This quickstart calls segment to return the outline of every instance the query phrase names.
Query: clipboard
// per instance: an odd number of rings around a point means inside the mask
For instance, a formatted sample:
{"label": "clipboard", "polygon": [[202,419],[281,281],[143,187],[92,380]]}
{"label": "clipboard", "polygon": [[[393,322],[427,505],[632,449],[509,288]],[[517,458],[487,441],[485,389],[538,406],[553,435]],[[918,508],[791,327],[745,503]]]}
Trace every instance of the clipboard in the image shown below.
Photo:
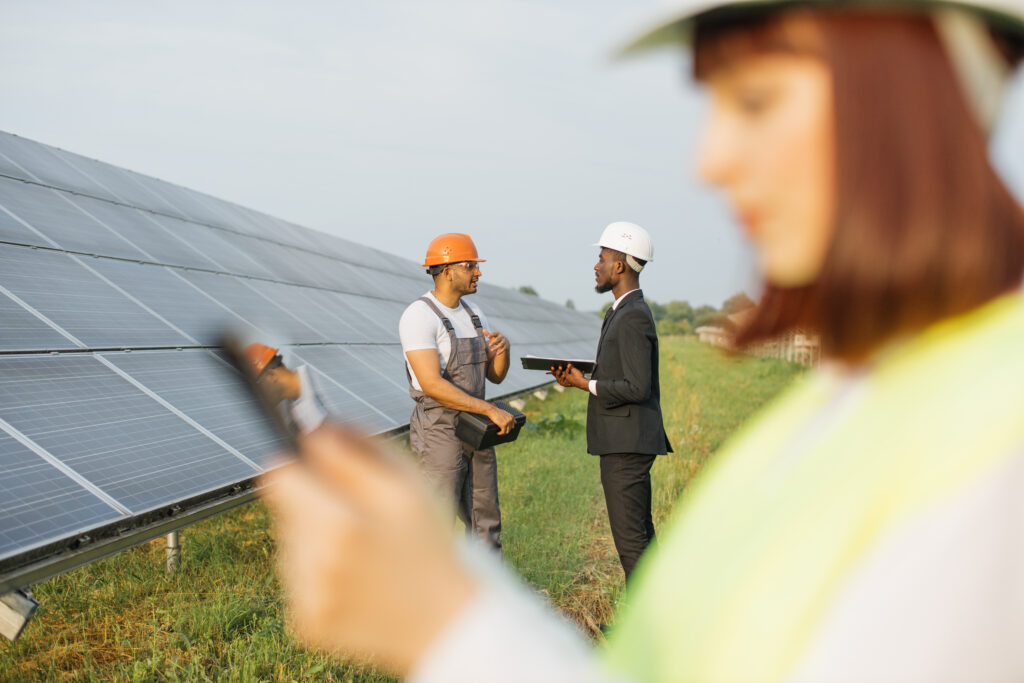
{"label": "clipboard", "polygon": [[525,356],[521,357],[522,367],[528,370],[538,370],[546,372],[550,371],[552,366],[563,366],[571,364],[585,374],[592,373],[596,364],[595,361],[590,360],[572,359],[564,359],[545,357],[540,357],[530,354]]}

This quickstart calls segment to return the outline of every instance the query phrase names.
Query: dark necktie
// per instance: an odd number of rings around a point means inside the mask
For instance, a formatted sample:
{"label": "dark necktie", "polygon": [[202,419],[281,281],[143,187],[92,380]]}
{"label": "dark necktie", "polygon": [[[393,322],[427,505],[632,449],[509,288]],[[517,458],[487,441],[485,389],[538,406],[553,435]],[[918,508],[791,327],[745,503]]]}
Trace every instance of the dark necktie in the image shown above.
{"label": "dark necktie", "polygon": [[609,307],[604,316],[602,326],[602,333],[603,333],[609,321],[616,309],[613,307]]}

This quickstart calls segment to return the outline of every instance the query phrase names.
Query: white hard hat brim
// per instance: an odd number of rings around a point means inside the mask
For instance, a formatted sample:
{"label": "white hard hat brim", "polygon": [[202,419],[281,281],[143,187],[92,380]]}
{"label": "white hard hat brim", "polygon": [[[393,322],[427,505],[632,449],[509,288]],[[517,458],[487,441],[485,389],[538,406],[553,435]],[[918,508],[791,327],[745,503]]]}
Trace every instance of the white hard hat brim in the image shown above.
{"label": "white hard hat brim", "polygon": [[895,7],[903,7],[910,11],[930,12],[939,9],[960,9],[979,15],[988,25],[1003,31],[1024,43],[1024,2],[1020,0],[962,0],[958,1],[930,0],[806,0],[799,2],[792,0],[673,0],[652,20],[647,22],[626,42],[613,53],[615,58],[623,57],[670,45],[688,47],[692,45],[694,20],[711,11],[723,9],[762,8],[795,4],[806,5],[869,7],[873,5],[891,10]]}

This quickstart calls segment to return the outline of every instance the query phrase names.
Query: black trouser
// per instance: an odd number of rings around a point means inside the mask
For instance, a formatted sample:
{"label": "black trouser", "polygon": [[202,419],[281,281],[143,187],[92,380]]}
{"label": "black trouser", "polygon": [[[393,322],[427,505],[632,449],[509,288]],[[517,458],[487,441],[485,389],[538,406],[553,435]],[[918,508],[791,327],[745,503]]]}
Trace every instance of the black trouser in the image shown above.
{"label": "black trouser", "polygon": [[600,455],[601,479],[613,538],[627,581],[640,557],[649,544],[654,540],[655,534],[651,511],[651,487],[650,470],[657,456],[632,454]]}

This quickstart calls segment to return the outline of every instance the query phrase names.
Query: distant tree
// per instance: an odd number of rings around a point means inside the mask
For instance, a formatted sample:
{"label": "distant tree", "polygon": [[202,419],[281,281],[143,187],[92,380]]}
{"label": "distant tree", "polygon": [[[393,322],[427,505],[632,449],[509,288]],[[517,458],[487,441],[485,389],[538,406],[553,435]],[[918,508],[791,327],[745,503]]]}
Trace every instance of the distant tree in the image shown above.
{"label": "distant tree", "polygon": [[659,337],[674,335],[678,334],[678,329],[677,324],[670,320],[666,319],[656,322],[656,330]]}
{"label": "distant tree", "polygon": [[570,310],[576,310],[575,304],[574,303],[572,299],[568,299],[565,304],[565,307]]}
{"label": "distant tree", "polygon": [[527,285],[525,286],[520,286],[518,289],[519,292],[529,295],[534,296],[539,296],[538,292],[531,286]]}
{"label": "distant tree", "polygon": [[648,305],[651,310],[652,315],[656,323],[657,322],[665,318],[666,312],[666,307],[652,300],[647,300]]}
{"label": "distant tree", "polygon": [[755,303],[743,292],[739,292],[726,300],[723,304],[721,309],[724,314],[728,315],[754,307]]}
{"label": "distant tree", "polygon": [[597,314],[599,317],[603,318],[611,307],[614,302],[606,302]]}
{"label": "distant tree", "polygon": [[664,317],[675,322],[686,320],[692,325],[694,314],[692,306],[686,301],[672,301],[665,305],[666,312]]}
{"label": "distant tree", "polygon": [[722,315],[718,310],[711,306],[703,305],[694,310],[694,316],[692,324],[695,329],[705,326],[716,326],[722,317]]}
{"label": "distant tree", "polygon": [[677,320],[673,320],[665,318],[657,323],[657,332],[659,336],[669,336],[691,334],[693,330],[692,326],[689,320],[684,318]]}

